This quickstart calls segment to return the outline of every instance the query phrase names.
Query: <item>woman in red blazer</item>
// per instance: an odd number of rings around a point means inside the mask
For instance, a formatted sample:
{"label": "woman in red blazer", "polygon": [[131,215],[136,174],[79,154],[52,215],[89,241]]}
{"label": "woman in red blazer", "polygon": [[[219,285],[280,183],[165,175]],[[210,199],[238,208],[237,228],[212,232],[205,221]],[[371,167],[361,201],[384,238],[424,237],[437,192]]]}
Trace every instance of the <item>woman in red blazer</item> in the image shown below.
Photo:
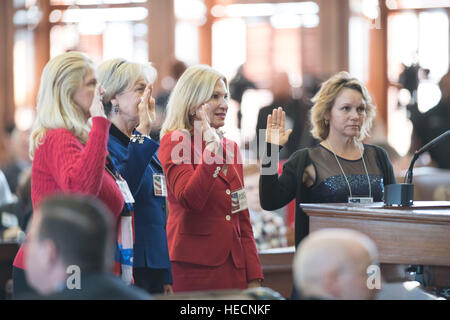
{"label": "woman in red blazer", "polygon": [[239,149],[236,143],[223,137],[219,129],[223,126],[228,107],[228,86],[225,77],[208,66],[201,65],[188,68],[179,80],[170,97],[167,108],[167,115],[162,127],[159,155],[167,180],[167,187],[169,211],[167,226],[169,253],[172,262],[173,284],[174,292],[227,289],[242,289],[259,286],[263,278],[247,207],[243,182],[243,172]]}

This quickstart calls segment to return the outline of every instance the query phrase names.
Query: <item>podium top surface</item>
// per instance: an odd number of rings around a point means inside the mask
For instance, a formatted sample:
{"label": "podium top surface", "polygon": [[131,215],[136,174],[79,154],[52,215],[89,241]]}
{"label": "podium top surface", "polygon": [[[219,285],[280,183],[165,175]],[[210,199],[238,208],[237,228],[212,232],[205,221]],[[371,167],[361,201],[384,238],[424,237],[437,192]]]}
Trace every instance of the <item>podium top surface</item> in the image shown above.
{"label": "podium top surface", "polygon": [[304,203],[300,204],[301,207],[308,216],[336,216],[369,219],[405,220],[412,221],[445,224],[450,224],[450,201],[416,201],[413,206],[407,207],[401,207],[387,206],[382,202],[377,202],[370,204],[331,203],[318,204]]}

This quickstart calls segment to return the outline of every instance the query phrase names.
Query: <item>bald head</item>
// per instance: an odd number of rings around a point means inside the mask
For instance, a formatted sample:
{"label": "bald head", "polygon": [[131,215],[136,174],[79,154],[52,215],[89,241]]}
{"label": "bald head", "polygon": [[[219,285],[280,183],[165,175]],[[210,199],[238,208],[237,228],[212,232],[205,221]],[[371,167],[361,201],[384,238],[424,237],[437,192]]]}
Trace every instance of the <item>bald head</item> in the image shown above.
{"label": "bald head", "polygon": [[342,229],[324,229],[312,233],[301,242],[297,250],[294,261],[294,277],[296,285],[303,296],[334,299],[367,299],[371,297],[369,290],[366,285],[367,277],[366,271],[368,266],[372,264],[377,258],[377,253],[376,246],[370,238],[363,234],[354,230]]}

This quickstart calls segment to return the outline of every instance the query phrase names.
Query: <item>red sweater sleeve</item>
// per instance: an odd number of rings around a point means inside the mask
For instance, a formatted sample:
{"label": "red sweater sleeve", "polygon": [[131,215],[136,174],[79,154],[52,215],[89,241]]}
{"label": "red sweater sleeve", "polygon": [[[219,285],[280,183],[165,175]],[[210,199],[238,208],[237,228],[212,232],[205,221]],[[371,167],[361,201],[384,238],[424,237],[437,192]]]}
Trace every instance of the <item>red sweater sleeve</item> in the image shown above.
{"label": "red sweater sleeve", "polygon": [[58,129],[50,131],[47,135],[43,144],[45,156],[43,160],[47,166],[53,170],[53,175],[56,182],[62,190],[71,191],[79,191],[97,196],[100,190],[106,161],[107,145],[110,123],[108,119],[101,117],[94,117],[91,131],[90,131],[88,140],[84,148],[80,148],[80,142],[71,132],[65,129]]}
{"label": "red sweater sleeve", "polygon": [[[216,171],[221,169],[222,165],[204,163],[202,156],[196,157],[202,162],[194,166],[193,161],[195,156],[190,154],[194,151],[191,145],[191,139],[189,135],[177,130],[165,135],[161,141],[159,153],[159,158],[162,164],[167,180],[167,185],[169,192],[171,192],[177,201],[187,208],[194,211],[201,211],[208,199],[210,193],[217,177]],[[212,153],[211,158],[216,157]],[[225,163],[222,157],[222,163]]]}

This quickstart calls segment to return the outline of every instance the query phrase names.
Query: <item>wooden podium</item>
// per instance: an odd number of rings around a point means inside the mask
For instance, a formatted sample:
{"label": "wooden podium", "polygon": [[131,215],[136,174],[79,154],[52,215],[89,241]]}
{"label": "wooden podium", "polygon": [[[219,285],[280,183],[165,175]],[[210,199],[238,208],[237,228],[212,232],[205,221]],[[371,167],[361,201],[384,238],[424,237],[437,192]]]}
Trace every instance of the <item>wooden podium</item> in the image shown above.
{"label": "wooden podium", "polygon": [[427,267],[427,286],[450,287],[450,202],[416,201],[412,207],[385,207],[383,203],[374,203],[369,205],[335,204],[301,204],[302,209],[310,218],[310,232],[325,228],[347,228],[357,230],[367,235],[376,243],[379,254],[379,260],[380,264],[401,265],[421,265]]}

